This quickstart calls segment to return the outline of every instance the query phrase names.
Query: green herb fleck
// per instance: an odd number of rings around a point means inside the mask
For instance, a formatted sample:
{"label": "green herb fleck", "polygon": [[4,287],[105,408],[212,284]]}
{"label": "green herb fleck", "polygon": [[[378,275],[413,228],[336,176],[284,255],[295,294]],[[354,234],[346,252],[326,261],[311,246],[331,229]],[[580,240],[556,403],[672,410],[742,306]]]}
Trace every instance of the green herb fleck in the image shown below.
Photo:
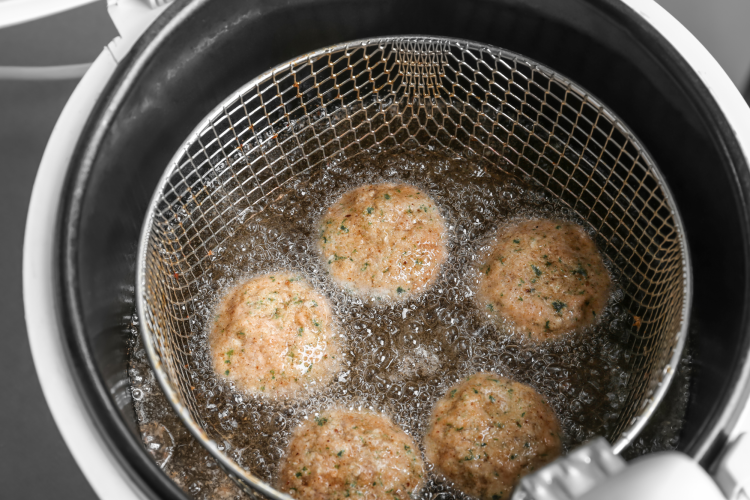
{"label": "green herb fleck", "polygon": [[398,294],[401,294],[405,292],[405,291],[400,285],[396,290]]}
{"label": "green herb fleck", "polygon": [[531,266],[532,270],[537,277],[540,277],[542,273],[542,272],[538,267],[533,264]]}
{"label": "green herb fleck", "polygon": [[391,197],[387,192],[384,196],[385,199],[387,200],[391,199]]}
{"label": "green herb fleck", "polygon": [[589,277],[588,276],[587,272],[579,262],[577,269],[576,269],[571,273],[575,274],[579,274],[585,278]]}
{"label": "green herb fleck", "polygon": [[557,300],[559,301],[555,301],[551,304],[553,308],[556,312],[560,312],[566,305],[564,302]]}
{"label": "green herb fleck", "polygon": [[338,457],[342,457],[344,453],[344,450],[342,450],[338,452],[337,455]]}
{"label": "green herb fleck", "polygon": [[328,419],[324,417],[315,417],[315,420],[318,426],[322,426],[328,422]]}
{"label": "green herb fleck", "polygon": [[519,239],[515,239],[514,238],[513,243],[518,244],[520,244],[520,240]]}

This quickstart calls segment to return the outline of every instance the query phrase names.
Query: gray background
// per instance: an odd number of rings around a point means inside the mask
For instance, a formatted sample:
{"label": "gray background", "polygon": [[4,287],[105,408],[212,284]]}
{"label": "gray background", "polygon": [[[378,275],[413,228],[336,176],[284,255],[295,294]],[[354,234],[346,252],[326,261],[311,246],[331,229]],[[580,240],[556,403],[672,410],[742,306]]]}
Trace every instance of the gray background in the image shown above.
{"label": "gray background", "polygon": [[[44,147],[56,120],[77,82],[16,82],[0,81],[0,167],[2,174],[0,185],[0,219],[2,254],[0,269],[3,285],[0,289],[0,313],[4,326],[0,341],[0,378],[3,382],[0,391],[0,497],[26,499],[63,498],[94,499],[95,495],[77,467],[64,444],[44,401],[31,359],[24,323],[21,283],[22,242],[26,214],[32,186]],[[52,18],[0,30],[0,65],[47,65],[91,62],[117,33],[107,15],[105,2],[99,2]],[[740,89],[746,89],[750,72],[750,0],[657,0],[693,32],[717,59]],[[27,313],[34,314],[32,303]]]}

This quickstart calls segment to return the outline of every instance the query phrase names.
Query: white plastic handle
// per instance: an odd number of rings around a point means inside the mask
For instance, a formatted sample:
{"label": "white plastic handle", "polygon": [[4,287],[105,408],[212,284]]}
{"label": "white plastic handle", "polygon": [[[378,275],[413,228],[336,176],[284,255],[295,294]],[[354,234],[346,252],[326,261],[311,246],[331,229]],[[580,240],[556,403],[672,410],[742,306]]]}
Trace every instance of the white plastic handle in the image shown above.
{"label": "white plastic handle", "polygon": [[0,29],[36,20],[67,11],[88,4],[93,3],[99,0],[5,0],[0,2]]}

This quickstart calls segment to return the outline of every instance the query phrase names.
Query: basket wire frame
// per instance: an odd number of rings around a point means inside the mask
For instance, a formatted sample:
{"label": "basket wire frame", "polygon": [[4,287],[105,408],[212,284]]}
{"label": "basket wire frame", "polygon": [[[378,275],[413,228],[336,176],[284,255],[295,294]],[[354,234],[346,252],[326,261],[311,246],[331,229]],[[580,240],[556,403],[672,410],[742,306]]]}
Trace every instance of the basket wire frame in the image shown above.
{"label": "basket wire frame", "polygon": [[168,167],[154,195],[142,233],[137,284],[138,306],[146,349],[163,390],[191,432],[207,447],[232,477],[267,497],[288,498],[240,467],[217,447],[223,431],[206,427],[192,392],[189,339],[193,333],[193,297],[197,292],[197,280],[211,268],[210,253],[232,236],[232,227],[271,201],[273,192],[296,175],[337,159],[348,158],[366,151],[429,146],[454,149],[485,158],[502,169],[537,185],[559,200],[594,230],[598,244],[613,264],[627,309],[636,319],[628,337],[621,339],[631,356],[628,397],[610,439],[618,453],[638,434],[666,390],[684,344],[691,293],[690,267],[681,221],[666,184],[650,157],[625,125],[588,93],[554,71],[509,51],[465,41],[431,37],[397,37],[362,40],[323,49],[293,60],[254,79],[224,101],[195,129]]}

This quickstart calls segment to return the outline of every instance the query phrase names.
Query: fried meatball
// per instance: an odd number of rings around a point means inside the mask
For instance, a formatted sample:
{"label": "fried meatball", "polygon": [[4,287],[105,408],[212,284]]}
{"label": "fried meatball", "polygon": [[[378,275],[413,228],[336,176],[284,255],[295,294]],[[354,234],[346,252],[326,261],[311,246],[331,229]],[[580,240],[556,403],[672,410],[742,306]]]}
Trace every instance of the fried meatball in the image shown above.
{"label": "fried meatball", "polygon": [[368,412],[332,410],[304,423],[295,430],[279,475],[278,488],[299,499],[336,499],[340,498],[385,499],[407,499],[423,486],[424,466],[419,449],[411,438],[384,415]]}
{"label": "fried meatball", "polygon": [[479,373],[451,388],[433,409],[428,430],[424,440],[426,458],[440,472],[464,492],[484,500],[508,499],[521,477],[541,467],[556,458],[561,452],[560,428],[556,416],[542,396],[528,386],[491,373]]}
{"label": "fried meatball", "polygon": [[340,348],[331,315],[331,309],[326,299],[299,276],[290,272],[280,272],[256,277],[229,290],[220,303],[209,335],[209,342],[213,364],[217,373],[235,383],[240,390],[272,396],[291,397],[328,383],[340,368]]}
{"label": "fried meatball", "polygon": [[434,202],[423,191],[410,185],[385,183],[373,185],[363,185],[346,193],[330,207],[320,223],[319,242],[321,254],[333,278],[340,284],[358,295],[389,299],[400,299],[423,291],[434,281],[447,254],[444,220]]}
{"label": "fried meatball", "polygon": [[514,224],[501,230],[489,259],[480,267],[481,274],[477,297],[480,308],[492,318],[511,322],[519,332],[536,340],[553,338],[571,330],[593,324],[607,304],[611,290],[610,276],[593,241],[581,227],[569,222],[550,220],[528,220]]}

